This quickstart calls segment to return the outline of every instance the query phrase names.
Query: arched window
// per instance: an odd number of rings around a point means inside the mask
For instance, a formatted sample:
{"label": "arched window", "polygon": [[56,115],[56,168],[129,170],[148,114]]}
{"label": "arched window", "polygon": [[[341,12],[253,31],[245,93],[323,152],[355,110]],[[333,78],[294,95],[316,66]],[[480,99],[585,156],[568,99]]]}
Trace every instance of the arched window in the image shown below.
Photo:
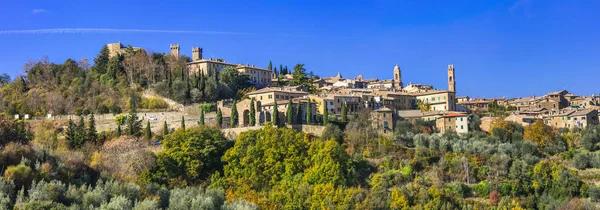
{"label": "arched window", "polygon": [[384,128],[386,128],[387,130],[388,126],[388,122],[386,121],[384,121]]}
{"label": "arched window", "polygon": [[449,78],[449,82],[452,82],[453,79],[451,75]]}

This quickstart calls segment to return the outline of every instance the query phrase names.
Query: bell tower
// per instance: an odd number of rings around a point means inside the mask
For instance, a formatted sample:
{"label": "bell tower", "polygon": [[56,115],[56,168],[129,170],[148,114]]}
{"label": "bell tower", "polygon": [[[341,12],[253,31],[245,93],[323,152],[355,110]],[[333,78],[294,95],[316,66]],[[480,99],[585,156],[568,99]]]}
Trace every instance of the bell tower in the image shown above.
{"label": "bell tower", "polygon": [[170,44],[171,55],[175,56],[177,59],[179,56],[179,52],[180,48],[179,44]]}
{"label": "bell tower", "polygon": [[453,64],[449,64],[448,67],[448,91],[455,92],[456,92],[455,85],[455,73]]}
{"label": "bell tower", "polygon": [[393,70],[394,76],[393,80],[394,82],[394,87],[402,89],[403,87],[403,85],[401,75],[401,71],[398,65],[396,64],[395,68],[394,66],[394,72]]}

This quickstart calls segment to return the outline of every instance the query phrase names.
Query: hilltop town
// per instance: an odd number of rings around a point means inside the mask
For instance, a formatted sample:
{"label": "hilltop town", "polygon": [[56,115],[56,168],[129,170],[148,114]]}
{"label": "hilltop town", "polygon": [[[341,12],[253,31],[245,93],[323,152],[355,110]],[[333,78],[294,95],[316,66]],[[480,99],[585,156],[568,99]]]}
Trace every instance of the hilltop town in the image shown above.
{"label": "hilltop town", "polygon": [[[599,123],[600,96],[580,96],[572,94],[565,90],[550,92],[546,95],[520,98],[472,98],[463,95],[457,90],[454,64],[449,64],[445,70],[440,72],[439,77],[447,76],[447,89],[437,89],[430,85],[403,82],[401,67],[397,64],[389,70],[391,79],[365,78],[361,75],[347,78],[340,73],[334,76],[315,78],[304,84],[291,86],[289,82],[295,78],[292,72],[281,73],[271,67],[264,68],[248,65],[227,63],[222,59],[207,59],[202,56],[202,48],[192,47],[192,60],[187,63],[187,71],[191,74],[199,74],[210,75],[217,74],[226,67],[234,67],[240,74],[247,74],[257,91],[248,92],[243,99],[236,101],[236,110],[239,116],[237,127],[250,127],[250,102],[256,109],[254,122],[259,126],[272,121],[275,109],[281,122],[288,118],[286,111],[291,104],[293,110],[301,110],[302,119],[294,122],[306,123],[309,115],[309,124],[323,122],[324,113],[333,120],[340,120],[344,117],[352,118],[360,112],[369,112],[374,126],[383,134],[391,134],[397,121],[401,119],[414,123],[418,120],[430,122],[433,128],[441,132],[451,131],[461,134],[469,132],[474,114],[482,116],[480,128],[489,132],[493,118],[501,111],[507,121],[511,121],[526,126],[540,120],[554,128],[584,128]],[[218,108],[223,111],[224,127],[228,127],[231,116],[232,100],[225,99],[218,102]],[[108,44],[111,55],[119,54],[123,48],[120,43]],[[180,57],[179,44],[170,44],[170,55]],[[312,112],[307,116],[306,111]]]}

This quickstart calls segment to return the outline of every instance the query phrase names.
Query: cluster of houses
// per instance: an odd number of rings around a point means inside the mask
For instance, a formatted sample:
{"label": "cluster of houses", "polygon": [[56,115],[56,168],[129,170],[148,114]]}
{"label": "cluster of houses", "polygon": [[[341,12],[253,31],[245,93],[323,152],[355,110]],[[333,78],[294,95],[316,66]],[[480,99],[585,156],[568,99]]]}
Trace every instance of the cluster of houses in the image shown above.
{"label": "cluster of houses", "polygon": [[[226,67],[230,66],[247,75],[258,90],[246,94],[243,100],[236,101],[239,127],[250,126],[250,104],[254,103],[256,124],[260,125],[272,121],[274,114],[282,121],[287,120],[286,111],[291,101],[295,117],[303,118],[295,122],[320,122],[326,109],[330,118],[340,119],[344,108],[349,117],[355,116],[360,112],[369,112],[373,126],[383,134],[391,134],[398,120],[407,120],[411,122],[422,120],[429,122],[440,132],[451,131],[459,133],[468,133],[472,117],[471,113],[486,113],[490,109],[502,107],[511,114],[505,120],[517,122],[525,126],[531,124],[537,120],[541,120],[546,124],[555,128],[567,128],[584,127],[599,124],[598,115],[600,96],[579,96],[569,93],[565,90],[552,92],[542,96],[509,99],[503,98],[473,99],[456,95],[455,69],[453,64],[448,65],[447,70],[448,90],[441,90],[429,85],[410,83],[406,85],[402,82],[400,67],[396,64],[393,70],[393,78],[385,80],[375,79],[365,79],[360,74],[354,78],[344,78],[340,72],[335,76],[325,77],[312,81],[312,85],[317,91],[308,94],[306,86],[280,86],[282,80],[292,80],[294,76],[290,74],[277,76],[273,71],[252,65],[228,63],[221,59],[207,59],[202,56],[202,48],[192,47],[192,60],[187,64],[189,72],[201,72],[207,75],[217,74]],[[233,104],[233,100],[222,100],[217,103],[217,107],[222,111],[224,122],[229,120]],[[123,46],[119,43],[109,44],[110,53],[119,53]],[[481,129],[489,130],[492,117],[483,117]],[[171,55],[179,57],[179,44],[170,45]]]}

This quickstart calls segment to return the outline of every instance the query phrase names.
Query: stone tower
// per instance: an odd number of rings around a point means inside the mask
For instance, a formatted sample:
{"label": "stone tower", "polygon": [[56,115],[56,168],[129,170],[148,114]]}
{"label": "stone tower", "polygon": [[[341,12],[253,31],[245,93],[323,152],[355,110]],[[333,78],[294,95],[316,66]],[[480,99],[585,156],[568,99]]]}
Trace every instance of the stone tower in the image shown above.
{"label": "stone tower", "polygon": [[455,85],[455,73],[453,64],[449,64],[448,67],[448,90],[452,92],[456,92]]}
{"label": "stone tower", "polygon": [[178,58],[179,56],[180,47],[179,44],[170,44],[171,55],[172,55]]}
{"label": "stone tower", "polygon": [[200,60],[202,59],[202,54],[203,50],[202,48],[194,47],[192,49],[192,57],[193,61]]}
{"label": "stone tower", "polygon": [[394,82],[394,86],[401,89],[403,86],[401,75],[401,71],[398,65],[396,63],[396,66],[394,68],[394,76],[393,80]]}
{"label": "stone tower", "polygon": [[356,79],[358,81],[362,81],[363,79],[363,78],[362,74],[359,74]]}

